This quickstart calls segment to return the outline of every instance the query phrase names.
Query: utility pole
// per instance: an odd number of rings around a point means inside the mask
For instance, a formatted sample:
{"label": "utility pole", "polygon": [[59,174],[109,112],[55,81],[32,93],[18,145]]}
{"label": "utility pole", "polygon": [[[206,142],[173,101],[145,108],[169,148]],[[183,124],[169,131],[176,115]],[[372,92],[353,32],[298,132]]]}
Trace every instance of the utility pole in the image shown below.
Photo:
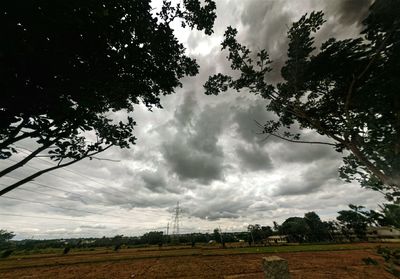
{"label": "utility pole", "polygon": [[222,233],[221,227],[219,225],[219,230],[220,240],[223,248],[225,248],[225,244]]}
{"label": "utility pole", "polygon": [[179,205],[179,201],[178,200],[174,213],[173,234],[174,241],[178,243],[179,241],[180,228],[179,227],[180,217],[181,209]]}
{"label": "utility pole", "polygon": [[166,234],[168,237],[169,231],[169,221],[167,224]]}
{"label": "utility pole", "polygon": [[170,242],[169,239],[169,223],[168,221],[166,231],[166,235],[165,240],[166,244]]}

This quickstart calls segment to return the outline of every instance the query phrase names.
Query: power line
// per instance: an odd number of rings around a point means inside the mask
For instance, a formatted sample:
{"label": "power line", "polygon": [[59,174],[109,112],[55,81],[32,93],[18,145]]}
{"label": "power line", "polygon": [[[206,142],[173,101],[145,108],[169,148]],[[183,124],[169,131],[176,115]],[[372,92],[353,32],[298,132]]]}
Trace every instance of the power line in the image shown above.
{"label": "power line", "polygon": [[[87,198],[84,196],[76,193],[70,192],[56,188],[40,183],[34,182],[30,182],[28,183],[33,183],[39,185],[39,186],[57,190],[60,191],[70,193],[76,195],[83,196],[81,197]],[[22,188],[19,189],[22,190],[33,192],[40,194],[43,194],[55,197],[60,199],[64,199],[70,201],[71,201],[70,199],[66,197],[62,197],[44,193],[26,189]],[[153,214],[146,212],[140,212],[139,214],[151,216],[157,215],[160,216],[169,216],[169,214],[162,214],[158,212]],[[109,215],[105,215],[101,213],[98,213],[87,211],[86,212],[94,214],[107,216],[112,217],[117,217],[119,218],[124,216]],[[40,203],[48,205],[53,207],[57,207],[56,206],[41,202],[35,201],[31,201],[29,202],[36,203]],[[70,210],[74,210],[78,211],[75,209],[67,209]],[[0,197],[4,197],[6,198],[8,197],[2,196],[0,196]],[[19,199],[14,197],[13,197],[13,199]],[[0,185],[5,185],[3,184],[0,183]],[[72,201],[76,201],[77,200],[72,200]],[[113,206],[117,206],[115,205],[110,205]],[[125,217],[128,218],[130,217]]]}
{"label": "power line", "polygon": [[[64,200],[67,198],[63,197],[62,197],[46,193],[44,193],[36,191],[23,188],[19,188],[18,190],[21,190],[30,192],[42,195],[44,195],[55,198]],[[5,184],[0,184],[3,185]]]}
{"label": "power line", "polygon": [[42,183],[31,181],[29,182],[27,183],[29,183],[37,185],[41,187],[47,188],[49,189],[56,190],[62,192],[69,193],[67,194],[76,195],[84,198],[88,198],[87,197],[78,193],[72,192],[65,190],[60,189],[55,187],[49,186]]}
{"label": "power line", "polygon": [[[87,199],[88,197],[85,196],[80,194],[64,190],[50,186],[34,181],[28,181],[27,184],[30,183],[44,187],[56,190],[65,192],[73,195],[77,195]],[[66,180],[66,178],[60,177],[61,178],[65,180],[66,182],[71,184],[75,186],[83,186],[89,188],[96,189],[94,190],[99,190],[99,189],[93,186],[89,185],[84,185],[86,184],[79,185],[73,182]],[[103,190],[104,192],[111,196],[113,196],[117,198],[118,199],[120,199],[120,196],[116,196],[116,195],[110,192],[107,192]],[[103,200],[95,199],[92,197],[89,198],[97,202],[104,203],[104,201]],[[18,180],[20,179],[9,175],[5,175],[8,177],[14,179]],[[130,204],[130,202],[126,202],[122,204]],[[124,198],[126,197],[126,193],[124,193]]]}
{"label": "power line", "polygon": [[[60,191],[74,195],[77,195],[86,199],[89,197],[76,193],[64,190],[37,182],[33,181],[26,182],[31,183],[36,185],[58,191]],[[110,188],[110,186],[96,180],[92,178],[77,172],[64,168],[60,169],[70,172],[88,179],[98,184],[104,185]],[[95,187],[90,185],[83,184],[79,185],[73,182],[69,181],[64,177],[52,173],[48,173],[54,176],[58,177],[73,185],[78,186],[82,186],[99,190]],[[113,196],[119,199],[121,198],[113,193],[104,191],[104,189],[101,189],[107,194]],[[121,193],[121,197],[126,197],[126,193],[122,191],[113,188],[117,191]],[[55,165],[45,160],[36,157],[35,159],[37,159],[47,163],[51,165]],[[93,199],[93,197],[90,197],[91,200],[97,201],[104,204],[104,200]],[[61,199],[63,198],[58,196],[43,193],[43,194]],[[145,212],[140,212],[140,214],[154,216],[153,214]],[[18,180],[19,178],[14,177],[7,175],[7,177]],[[168,216],[164,214],[156,213],[157,215],[162,216]],[[27,166],[37,170],[41,170],[29,165]],[[31,150],[21,147],[16,147],[23,149],[30,151]],[[122,204],[131,204],[131,202],[126,202]],[[86,212],[94,214],[100,214],[87,211]],[[54,207],[53,205],[47,204],[46,205]],[[15,162],[18,162],[9,158],[7,158]],[[20,151],[26,154],[28,154],[24,151]],[[34,192],[33,190],[24,190]],[[66,209],[69,210],[76,210],[74,209]],[[114,217],[121,217],[119,216],[111,216]],[[8,186],[3,184],[1,185]],[[40,192],[35,192],[38,193]],[[37,203],[39,202],[34,202]]]}
{"label": "power line", "polygon": [[1,198],[3,198],[15,200],[32,203],[41,204],[51,207],[60,209],[73,211],[82,212],[98,215],[101,215],[111,217],[115,217],[119,218],[122,216],[111,215],[107,215],[91,211],[84,210],[80,209],[70,208],[58,206],[53,205],[45,202],[35,201],[17,198],[15,197],[3,196],[5,195],[1,196],[0,197]]}
{"label": "power line", "polygon": [[[69,172],[80,176],[90,180],[99,184],[101,184],[107,187],[109,187],[109,185],[98,181],[93,178],[79,172],[74,170],[69,169],[65,167],[60,169],[61,170],[67,171]],[[54,166],[54,164],[53,163],[38,157],[33,158],[44,162],[50,165]],[[28,151],[32,152],[32,151],[26,148],[22,147],[16,146],[17,148],[24,149]],[[29,155],[30,154],[23,150],[21,152],[25,153],[25,154]]]}
{"label": "power line", "polygon": [[[117,193],[106,191],[102,187],[102,191],[110,195],[113,195],[114,197],[118,197],[117,194],[120,197],[126,197],[127,193],[124,192],[115,188],[100,182],[96,182],[97,184],[101,184],[113,189],[113,191],[119,192]],[[57,177],[66,181],[66,182],[71,184],[75,186],[82,186],[93,189],[98,190],[98,188],[94,186],[85,184],[80,184],[80,185],[74,182],[70,181],[68,181],[65,177],[57,175],[53,173],[47,173],[50,175]],[[33,168],[37,170],[41,170],[40,169],[33,167],[29,165],[25,165],[32,168]],[[19,178],[12,177],[7,175],[8,177],[19,180]],[[32,183],[37,184],[37,182],[35,183],[32,181],[26,182],[28,183]],[[94,181],[96,180],[91,179]]]}
{"label": "power line", "polygon": [[15,200],[32,203],[38,204],[42,204],[51,207],[66,210],[81,212],[98,215],[109,217],[118,218],[122,218],[133,221],[138,221],[134,219],[131,219],[128,217],[114,215],[108,214],[99,213],[99,212],[90,211],[82,209],[68,208],[69,207],[55,206],[55,205],[44,202],[39,201],[35,201],[24,199],[13,197],[6,196],[2,195],[4,196],[0,196],[0,198],[3,198]]}
{"label": "power line", "polygon": [[[75,171],[70,170],[65,168],[61,168],[61,170],[69,171],[70,172],[90,180],[98,184],[100,184],[105,186],[109,188],[113,188],[115,192],[116,191],[119,192],[121,196],[117,196],[113,193],[107,191],[101,190],[104,192],[119,199],[122,197],[125,199],[126,195],[126,193],[108,185],[104,183],[97,181],[94,179],[90,177]],[[37,182],[30,181],[27,183],[32,183],[40,186],[52,189],[56,189],[60,191],[64,191],[47,185],[42,184]],[[64,177],[57,175],[53,173],[49,173],[49,174],[62,179],[76,186],[82,186],[70,181],[69,181]],[[54,164],[48,161],[41,158],[36,157],[33,159],[37,159],[42,161],[53,166],[54,166]],[[21,152],[28,154],[25,150],[32,152],[32,151],[24,147],[16,146],[17,148],[24,149]],[[90,185],[82,184],[83,186],[94,189],[98,190],[99,189],[95,187]],[[66,191],[65,191],[71,194],[78,195],[84,197],[85,199],[88,198],[84,196],[79,194]],[[27,166],[37,170],[41,170],[39,169],[29,165],[25,165]],[[126,202],[123,204],[131,204],[131,202]],[[97,200],[98,202],[104,203],[104,201]],[[14,177],[8,176],[14,179],[19,179]],[[18,162],[9,158],[7,158],[15,162]],[[91,198],[92,200],[96,200],[96,199]]]}
{"label": "power line", "polygon": [[[72,195],[76,195],[82,197],[86,199],[87,197],[78,193],[72,192],[65,190],[57,188],[52,186],[46,185],[45,184],[34,181],[30,181],[25,184],[34,184],[39,186],[42,187],[58,191],[67,193]],[[7,175],[7,177],[14,179],[19,179],[8,175]],[[103,203],[103,201],[97,200],[98,201],[102,203]],[[4,184],[2,184],[0,185],[6,186],[8,186]],[[15,189],[18,190],[19,188]],[[92,196],[91,199],[93,199]]]}
{"label": "power line", "polygon": [[121,223],[106,221],[102,221],[86,220],[78,219],[62,218],[56,217],[58,218],[52,217],[36,216],[26,215],[16,214],[0,213],[0,215],[5,216],[24,217],[28,218],[45,219],[55,220],[74,221],[79,222],[98,223],[104,223],[117,224],[121,225]]}

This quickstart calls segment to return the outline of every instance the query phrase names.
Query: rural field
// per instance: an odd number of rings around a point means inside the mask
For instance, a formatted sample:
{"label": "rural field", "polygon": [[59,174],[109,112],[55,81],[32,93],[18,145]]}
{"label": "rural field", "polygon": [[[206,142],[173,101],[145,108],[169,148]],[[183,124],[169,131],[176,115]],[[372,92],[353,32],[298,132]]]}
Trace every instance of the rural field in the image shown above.
{"label": "rural field", "polygon": [[[287,246],[230,248],[224,249],[205,247],[192,248],[174,247],[131,249],[123,249],[118,252],[106,249],[102,249],[91,251],[78,251],[62,256],[61,252],[50,254],[16,255],[0,261],[0,278],[141,278],[263,278],[261,259],[266,256],[277,255],[288,260],[291,278],[396,278],[385,271],[381,258],[375,254],[375,248],[378,244],[360,244],[307,245]],[[378,260],[379,265],[366,265],[362,259],[368,257]],[[399,247],[400,245],[391,245]]]}

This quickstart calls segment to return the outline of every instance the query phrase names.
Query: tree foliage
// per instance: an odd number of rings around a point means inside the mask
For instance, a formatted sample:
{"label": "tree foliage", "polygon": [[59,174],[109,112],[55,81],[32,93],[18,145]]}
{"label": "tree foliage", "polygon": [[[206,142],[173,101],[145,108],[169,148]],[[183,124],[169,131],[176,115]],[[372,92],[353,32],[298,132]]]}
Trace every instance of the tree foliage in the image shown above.
{"label": "tree foliage", "polygon": [[400,0],[377,0],[372,5],[368,16],[363,22],[362,31],[358,37],[343,40],[329,39],[320,46],[316,46],[315,37],[325,20],[322,12],[314,12],[305,15],[292,25],[288,32],[289,44],[286,61],[281,70],[282,81],[274,85],[268,81],[272,62],[266,49],[255,53],[236,40],[237,30],[231,27],[226,30],[222,48],[229,50],[227,58],[231,63],[231,68],[239,72],[238,78],[219,73],[210,77],[204,86],[207,94],[218,94],[231,88],[237,90],[248,89],[250,93],[258,94],[266,100],[266,109],[278,115],[278,120],[270,120],[262,127],[265,134],[293,142],[311,143],[300,139],[300,134],[292,132],[291,127],[298,125],[302,129],[311,129],[331,139],[331,142],[310,142],[334,146],[339,153],[345,150],[344,165],[340,170],[342,177],[348,181],[358,180],[362,185],[385,193],[388,199],[395,200],[399,198],[400,186],[400,76],[398,73],[400,66]]}
{"label": "tree foliage", "polygon": [[290,242],[301,242],[299,243],[306,241],[306,237],[309,231],[309,228],[306,222],[303,218],[299,217],[290,217],[284,221],[280,227],[280,233],[287,236]]}
{"label": "tree foliage", "polygon": [[24,139],[33,139],[37,147],[24,159],[0,172],[0,177],[22,166],[37,156],[48,156],[58,165],[30,176],[10,186],[8,191],[50,170],[68,165],[87,157],[92,157],[112,146],[127,148],[136,141],[133,132],[135,121],[130,115],[124,121],[116,122],[110,115],[116,111],[133,112],[135,104],[144,103],[150,110],[154,107],[161,108],[160,96],[173,93],[175,88],[181,86],[180,78],[198,74],[197,62],[185,55],[185,48],[176,38],[170,25],[172,21],[180,19],[183,25],[202,30],[207,34],[211,34],[215,16],[215,1],[206,0],[203,7],[198,0],[186,0],[175,6],[165,0],[158,15],[153,11],[149,0],[118,0],[58,1],[41,0],[37,1],[8,1],[3,3],[0,21],[0,31],[4,39],[0,47],[0,85],[2,92],[0,107],[0,159],[6,159],[22,150],[15,144]]}
{"label": "tree foliage", "polygon": [[163,233],[162,231],[151,231],[147,233],[146,233],[141,237],[146,240],[148,244],[159,244],[164,242],[164,238]]}
{"label": "tree foliage", "polygon": [[0,229],[0,250],[11,248],[10,247],[9,241],[16,235],[12,232],[10,232],[6,230]]}
{"label": "tree foliage", "polygon": [[308,212],[302,217],[291,217],[285,220],[281,225],[277,227],[279,234],[286,235],[291,242],[321,242],[328,241],[332,240],[329,234],[330,225],[326,222],[323,222],[318,215],[314,212]]}
{"label": "tree foliage", "polygon": [[367,226],[376,220],[370,218],[370,212],[366,211],[363,206],[358,206],[350,204],[350,210],[345,210],[339,211],[337,219],[342,227],[342,232],[345,236],[349,237],[353,234],[357,236],[357,238],[361,240],[366,240]]}
{"label": "tree foliage", "polygon": [[248,238],[252,242],[258,243],[262,242],[267,238],[273,234],[272,228],[269,226],[262,226],[259,224],[249,224],[247,227],[247,231],[248,231],[250,235]]}
{"label": "tree foliage", "polygon": [[0,243],[3,243],[8,241],[12,239],[15,235],[13,232],[11,232],[1,229],[0,232]]}

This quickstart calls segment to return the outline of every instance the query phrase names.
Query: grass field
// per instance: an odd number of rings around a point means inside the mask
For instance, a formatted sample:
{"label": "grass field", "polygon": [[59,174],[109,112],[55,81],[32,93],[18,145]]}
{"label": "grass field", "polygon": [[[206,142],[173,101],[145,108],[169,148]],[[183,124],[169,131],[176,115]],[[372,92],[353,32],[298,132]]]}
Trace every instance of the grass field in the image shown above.
{"label": "grass field", "polygon": [[[164,247],[160,249],[156,247],[135,249],[123,249],[118,252],[104,248],[92,251],[86,250],[76,251],[72,250],[69,255],[62,255],[61,250],[53,250],[46,254],[17,254],[6,259],[0,260],[0,278],[206,278],[235,278],[262,278],[261,258],[265,256],[276,254],[288,260],[291,273],[293,278],[393,278],[383,270],[382,266],[367,266],[363,264],[362,258],[369,257],[380,259],[373,253],[377,244],[359,244],[302,245],[285,246],[251,247],[221,249],[216,247]],[[313,277],[303,277],[311,271]],[[316,275],[322,272],[321,277]]]}

